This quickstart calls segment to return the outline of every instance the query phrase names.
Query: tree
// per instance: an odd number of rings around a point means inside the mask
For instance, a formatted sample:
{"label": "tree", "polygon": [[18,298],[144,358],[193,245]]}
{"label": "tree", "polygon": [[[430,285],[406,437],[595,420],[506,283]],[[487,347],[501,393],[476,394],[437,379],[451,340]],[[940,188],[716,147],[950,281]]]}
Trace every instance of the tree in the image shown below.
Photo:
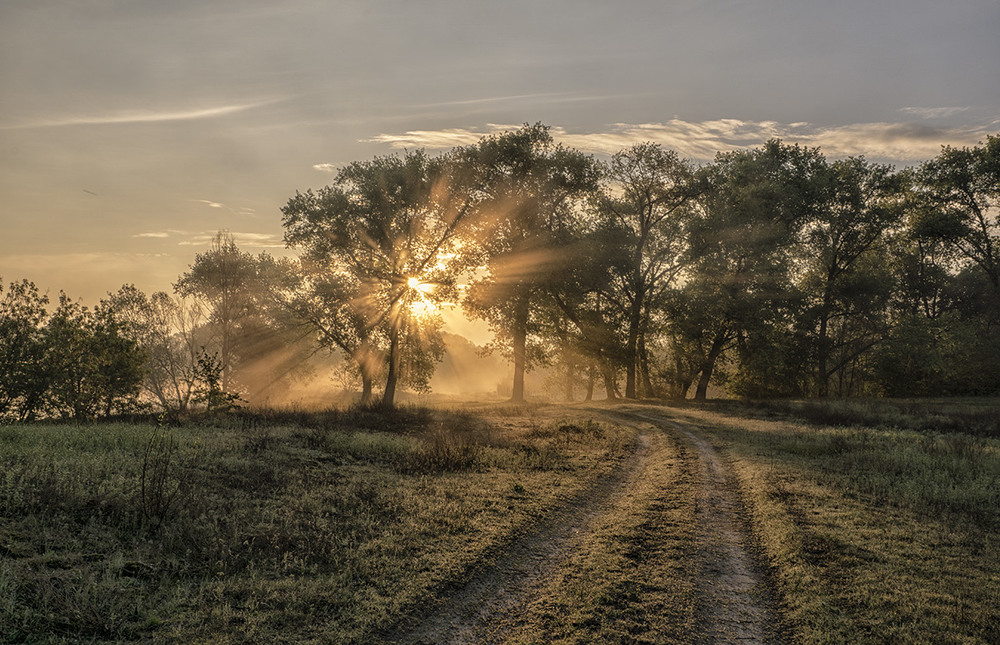
{"label": "tree", "polygon": [[538,124],[513,131],[485,137],[477,144],[454,152],[452,161],[470,172],[475,181],[465,183],[472,188],[467,196],[475,213],[468,240],[462,248],[477,256],[482,267],[478,278],[472,282],[462,305],[467,312],[488,322],[496,337],[493,347],[513,359],[512,400],[524,401],[524,373],[541,358],[538,345],[530,341],[540,330],[537,305],[545,296],[546,284],[573,260],[568,248],[556,248],[556,232],[571,226],[579,203],[596,189],[599,170],[591,157],[556,144],[545,126]]}
{"label": "tree", "polygon": [[0,370],[0,420],[11,418],[21,421],[33,419],[38,412],[48,385],[48,375],[44,373],[44,343],[42,328],[47,316],[46,307],[49,298],[39,292],[34,283],[23,280],[10,283],[5,293],[0,282]]}
{"label": "tree", "polygon": [[341,170],[332,184],[316,192],[297,193],[282,210],[286,245],[302,249],[302,264],[307,274],[305,297],[298,301],[297,310],[315,326],[324,341],[340,347],[356,364],[368,384],[381,365],[387,368],[381,404],[385,408],[393,407],[397,386],[409,378],[418,384],[426,372],[421,356],[439,356],[435,319],[419,321],[413,311],[418,302],[438,303],[454,298],[457,264],[449,260],[456,253],[457,232],[469,212],[450,190],[447,170],[442,161],[428,158],[422,151],[398,156],[377,157],[370,162],[354,162]]}
{"label": "tree", "polygon": [[[830,378],[872,347],[880,338],[879,329],[885,329],[885,306],[891,285],[880,277],[887,277],[888,273],[864,259],[877,252],[884,261],[887,236],[902,220],[903,180],[887,166],[871,164],[860,158],[849,158],[831,164],[820,172],[823,196],[802,228],[800,249],[805,270],[802,279],[808,303],[803,322],[813,341],[815,393],[822,398],[828,395]],[[876,272],[865,275],[865,269]],[[864,324],[853,324],[862,319]]]}
{"label": "tree", "polygon": [[123,285],[118,291],[101,301],[99,306],[115,319],[125,337],[135,342],[147,355],[143,387],[147,395],[151,397],[165,410],[186,411],[191,403],[196,381],[195,372],[201,347],[209,341],[204,312],[196,300],[175,299],[163,291],[148,296],[133,285]]}
{"label": "tree", "polygon": [[718,360],[739,341],[746,349],[754,346],[746,340],[749,336],[770,328],[791,328],[790,305],[795,299],[791,284],[791,247],[797,231],[814,215],[822,199],[822,183],[817,181],[825,167],[825,161],[818,150],[785,145],[775,139],[760,148],[720,154],[707,172],[711,187],[698,201],[698,208],[689,221],[688,269],[681,302],[674,307],[675,329],[681,336],[675,347],[697,351],[700,365],[695,399],[704,399]]}
{"label": "tree", "polygon": [[637,145],[614,155],[606,170],[606,175],[611,184],[601,200],[602,214],[628,234],[628,272],[621,276],[616,295],[627,313],[627,338],[624,349],[626,375],[625,398],[637,398],[637,367],[644,366],[645,382],[649,386],[648,355],[644,350],[653,302],[662,297],[682,268],[682,255],[685,249],[684,222],[686,208],[701,189],[693,169],[687,162],[680,160],[675,152],[663,149],[657,144],[648,143]]}
{"label": "tree", "polygon": [[953,246],[958,253],[984,271],[996,293],[1000,294],[1000,136],[988,136],[986,143],[970,148],[953,148],[946,145],[935,159],[926,162],[919,168],[918,179],[926,197],[938,209],[934,216],[924,218],[924,234],[935,234]]}
{"label": "tree", "polygon": [[109,417],[114,410],[122,411],[134,406],[141,387],[146,356],[137,343],[124,336],[119,325],[105,308],[92,312],[61,292],[58,305],[44,328],[45,357],[44,362],[50,381],[47,399],[49,412],[84,420],[94,419],[100,413]]}
{"label": "tree", "polygon": [[175,290],[183,296],[191,296],[203,303],[208,315],[208,328],[214,337],[200,342],[218,355],[221,366],[221,388],[227,394],[239,393],[244,399],[252,402],[265,401],[280,395],[294,379],[308,372],[307,358],[312,353],[312,338],[294,321],[289,319],[287,309],[280,306],[276,294],[287,288],[279,282],[289,280],[286,260],[277,260],[266,253],[256,255],[240,250],[232,236],[224,231],[217,234],[209,250],[198,255],[188,271],[175,283]]}
{"label": "tree", "polygon": [[253,292],[258,284],[256,263],[253,256],[239,249],[232,235],[222,230],[215,237],[209,250],[197,255],[189,270],[182,275],[174,285],[175,290],[179,295],[197,297],[206,303],[210,321],[219,336],[220,358],[222,367],[221,386],[225,392],[233,392],[232,374],[239,361],[240,326],[253,314]]}

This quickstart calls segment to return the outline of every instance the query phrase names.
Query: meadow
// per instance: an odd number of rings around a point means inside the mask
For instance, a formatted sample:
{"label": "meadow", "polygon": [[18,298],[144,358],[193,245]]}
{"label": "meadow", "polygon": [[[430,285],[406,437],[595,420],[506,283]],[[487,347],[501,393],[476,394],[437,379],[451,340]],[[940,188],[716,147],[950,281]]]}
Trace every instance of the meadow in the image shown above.
{"label": "meadow", "polygon": [[389,414],[357,410],[314,414],[246,412],[209,423],[187,423],[178,427],[134,424],[0,426],[0,559],[0,643],[150,641],[159,642],[372,642],[466,576],[478,561],[489,558],[557,503],[614,465],[631,439],[626,429],[572,424],[523,408],[495,408],[477,413],[401,409]]}
{"label": "meadow", "polygon": [[[388,413],[356,408],[315,413],[262,410],[172,424],[168,422],[0,425],[0,642],[312,642],[357,643],[391,641],[557,511],[620,467],[636,449],[637,427],[608,417],[616,407],[492,406],[441,409],[404,407]],[[851,642],[995,643],[1000,599],[1000,439],[993,428],[996,402],[792,402],[761,404],[720,403],[655,408],[711,441],[735,474],[753,542],[780,597],[790,641],[808,643]],[[696,568],[688,565],[694,520],[695,454],[674,434],[647,429],[646,466],[576,541],[573,553],[541,583],[515,642],[655,642],[652,626],[670,642],[684,642],[696,622]]]}
{"label": "meadow", "polygon": [[1000,402],[989,399],[948,400],[818,401],[731,403],[676,409],[677,418],[690,424],[724,450],[739,478],[754,536],[780,589],[788,620],[795,626],[796,641],[808,643],[848,642],[965,643],[997,643],[996,627],[1000,622]]}

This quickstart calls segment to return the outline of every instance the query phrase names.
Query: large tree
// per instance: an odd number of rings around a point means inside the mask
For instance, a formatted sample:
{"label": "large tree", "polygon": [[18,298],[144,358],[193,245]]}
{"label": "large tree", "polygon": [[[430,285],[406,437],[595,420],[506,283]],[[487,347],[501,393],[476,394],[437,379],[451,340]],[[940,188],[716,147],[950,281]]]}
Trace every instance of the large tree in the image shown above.
{"label": "large tree", "polygon": [[513,364],[512,400],[524,401],[524,375],[532,362],[532,348],[540,349],[540,345],[530,342],[541,330],[539,303],[545,298],[549,283],[573,260],[571,247],[560,246],[558,232],[572,226],[580,201],[591,195],[596,188],[599,175],[594,159],[577,151],[555,144],[546,126],[538,124],[483,138],[478,144],[456,151],[450,160],[476,179],[463,185],[470,190],[473,218],[465,251],[476,257],[481,269],[472,283],[463,304],[467,312],[488,322],[496,337],[495,347],[511,357]]}
{"label": "large tree", "polygon": [[811,216],[805,221],[801,231],[802,284],[807,300],[803,323],[812,342],[814,393],[822,398],[828,395],[831,377],[844,369],[878,342],[886,327],[886,301],[891,290],[890,275],[884,267],[888,237],[901,224],[903,213],[903,180],[889,166],[868,163],[862,158],[851,158],[830,163],[817,177],[823,192]]}
{"label": "large tree", "polygon": [[283,208],[286,244],[302,250],[302,262],[309,275],[305,297],[297,300],[297,309],[311,321],[325,341],[341,348],[356,363],[367,385],[384,364],[386,376],[381,403],[384,408],[393,406],[398,384],[413,376],[416,383],[426,375],[424,356],[441,356],[435,320],[420,322],[415,314],[417,302],[453,300],[458,264],[450,261],[456,252],[456,234],[469,212],[449,187],[449,173],[442,159],[431,159],[422,152],[409,152],[401,156],[384,156],[365,162],[355,162],[340,170],[332,184],[316,192],[297,193]]}
{"label": "large tree", "polygon": [[624,356],[626,377],[625,398],[637,398],[637,371],[643,372],[648,390],[649,384],[646,339],[654,301],[661,299],[683,267],[682,257],[685,250],[684,218],[689,204],[702,189],[692,166],[678,157],[676,153],[651,143],[635,145],[614,155],[605,170],[609,184],[601,202],[601,212],[627,235],[627,272],[621,275],[614,295],[627,315],[627,335],[624,347]]}
{"label": "large tree", "polygon": [[976,265],[986,274],[995,293],[1000,294],[1000,136],[988,136],[986,143],[970,148],[954,148],[947,145],[937,157],[924,163],[919,170],[918,177],[925,195],[938,208],[934,216],[924,218],[923,233],[933,233],[948,241],[961,255]]}
{"label": "large tree", "polygon": [[817,149],[786,145],[774,139],[759,148],[720,154],[709,170],[711,187],[699,200],[699,207],[689,222],[688,274],[682,293],[684,302],[675,303],[675,328],[681,337],[674,346],[697,352],[699,378],[695,398],[704,399],[719,360],[732,347],[753,348],[748,336],[776,327],[786,328],[790,325],[789,304],[795,297],[791,290],[792,247],[797,231],[814,216],[823,198],[822,174],[827,164]]}

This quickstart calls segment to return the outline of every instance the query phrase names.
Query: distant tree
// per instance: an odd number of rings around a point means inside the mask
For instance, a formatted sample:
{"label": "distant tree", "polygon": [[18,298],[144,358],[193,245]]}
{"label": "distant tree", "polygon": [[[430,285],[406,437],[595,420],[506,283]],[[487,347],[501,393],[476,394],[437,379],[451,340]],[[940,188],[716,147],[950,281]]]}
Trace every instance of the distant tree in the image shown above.
{"label": "distant tree", "polygon": [[176,299],[162,291],[148,296],[133,285],[125,285],[98,305],[117,321],[123,335],[138,344],[147,356],[143,389],[165,410],[186,411],[191,403],[195,385],[195,370],[201,347],[208,341],[205,317],[200,305],[194,300]]}
{"label": "distant tree", "polygon": [[46,404],[50,413],[85,420],[93,419],[100,414],[110,416],[113,411],[123,411],[134,406],[141,387],[146,356],[137,343],[123,335],[120,327],[104,308],[93,313],[61,292],[58,305],[44,328],[44,342],[46,350],[44,361],[50,382]]}
{"label": "distant tree", "polygon": [[215,238],[209,250],[197,255],[189,270],[182,275],[174,286],[179,295],[192,297],[201,303],[208,316],[206,328],[212,336],[200,342],[217,352],[221,366],[221,388],[228,394],[240,393],[247,401],[260,402],[281,395],[294,380],[308,372],[307,360],[312,350],[312,339],[293,321],[287,317],[288,310],[278,305],[275,294],[285,289],[280,281],[289,279],[284,260],[278,260],[265,253],[255,255],[241,250],[232,236],[223,230]]}
{"label": "distant tree", "polygon": [[304,295],[294,301],[296,310],[314,325],[324,343],[341,348],[357,365],[365,384],[364,400],[370,395],[372,379],[383,364],[387,373],[380,405],[392,408],[398,386],[405,382],[420,388],[428,376],[425,363],[440,357],[439,322],[432,316],[419,321],[414,309],[425,300],[434,303],[454,299],[457,264],[449,261],[456,251],[456,234],[468,212],[447,185],[449,178],[441,160],[430,159],[421,151],[398,156],[378,157],[368,162],[355,162],[340,170],[333,183],[317,192],[297,193],[283,208],[286,244],[302,249],[302,263],[306,276]]}
{"label": "distant tree", "polygon": [[50,380],[44,370],[45,348],[42,329],[47,316],[46,307],[49,298],[39,292],[34,283],[23,280],[10,283],[5,292],[0,281],[0,368],[0,420],[12,419],[21,421],[32,420],[38,413]]}
{"label": "distant tree", "polygon": [[209,250],[197,255],[189,270],[182,275],[174,285],[175,292],[183,296],[192,296],[204,301],[211,322],[219,337],[220,359],[222,366],[221,385],[225,392],[233,391],[232,375],[239,359],[240,327],[253,313],[253,292],[258,285],[256,264],[254,256],[239,249],[232,235],[221,230],[213,240]]}

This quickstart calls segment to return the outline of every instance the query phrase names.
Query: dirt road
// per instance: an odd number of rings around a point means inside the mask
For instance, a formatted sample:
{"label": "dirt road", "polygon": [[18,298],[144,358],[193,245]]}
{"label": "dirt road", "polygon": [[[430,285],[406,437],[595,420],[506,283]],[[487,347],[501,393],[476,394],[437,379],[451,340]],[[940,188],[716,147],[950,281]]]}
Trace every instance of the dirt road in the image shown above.
{"label": "dirt road", "polygon": [[733,477],[722,458],[705,439],[656,408],[619,406],[585,411],[596,417],[637,428],[636,439],[627,458],[613,471],[570,500],[491,563],[484,562],[468,582],[445,598],[412,628],[389,639],[400,644],[543,642],[560,639],[570,642],[614,641],[660,643],[764,643],[781,641],[777,606],[760,566],[755,561],[745,539],[747,526]]}

